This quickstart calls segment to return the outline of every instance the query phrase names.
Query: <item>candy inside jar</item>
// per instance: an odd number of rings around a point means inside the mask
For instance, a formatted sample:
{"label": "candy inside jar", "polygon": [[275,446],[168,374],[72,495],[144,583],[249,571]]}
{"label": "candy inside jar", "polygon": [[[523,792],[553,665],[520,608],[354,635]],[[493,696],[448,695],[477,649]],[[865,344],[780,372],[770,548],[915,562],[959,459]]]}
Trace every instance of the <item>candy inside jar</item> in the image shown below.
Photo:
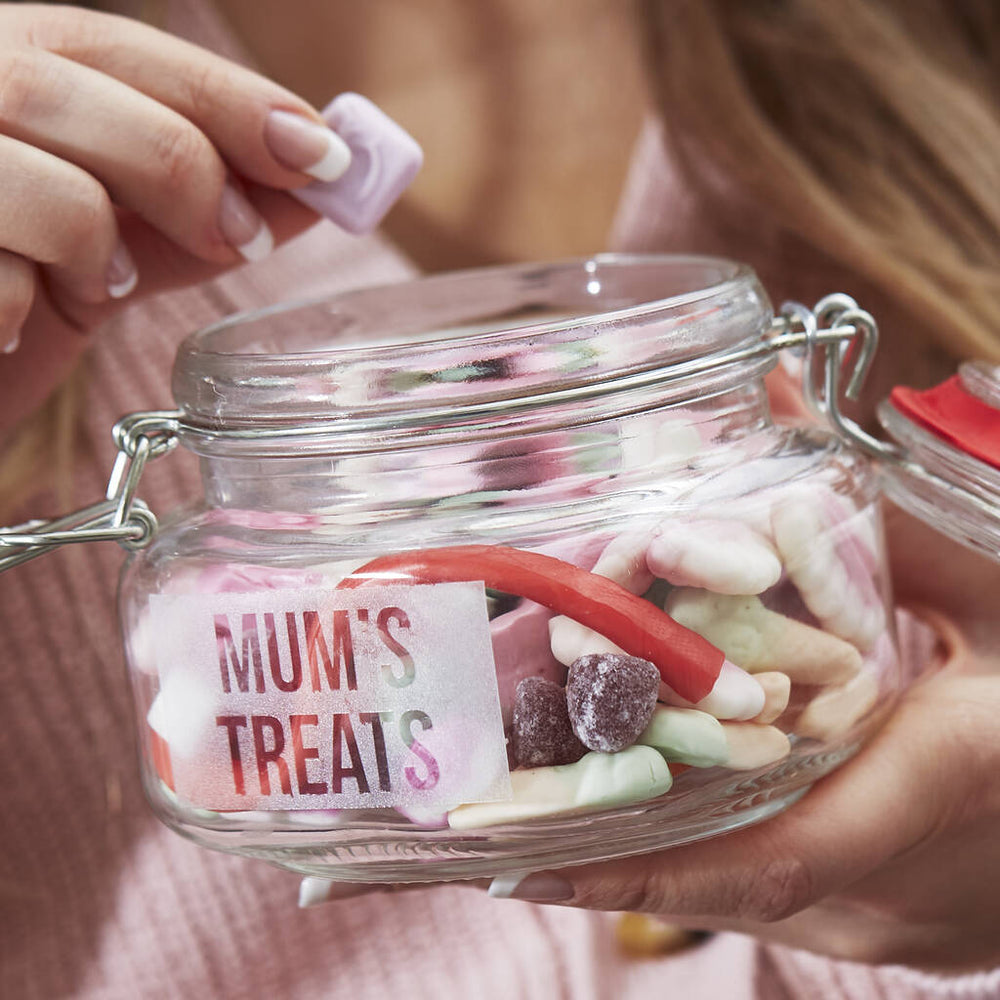
{"label": "candy inside jar", "polygon": [[148,796],[163,820],[204,845],[261,857],[308,874],[373,881],[420,881],[488,875],[651,850],[747,825],[790,805],[819,777],[850,756],[876,726],[898,685],[875,481],[866,460],[822,432],[781,430],[770,422],[762,378],[774,357],[755,348],[772,320],[766,297],[747,268],[709,258],[610,258],[443,276],[234,319],[188,339],[175,369],[182,444],[202,457],[205,499],[170,520],[124,571],[122,607]]}
{"label": "candy inside jar", "polygon": [[[582,606],[563,615],[546,614],[551,660],[535,657],[539,672],[518,681],[512,704],[503,704],[515,777],[511,801],[461,806],[448,815],[451,826],[464,829],[595,807],[613,798],[619,803],[643,801],[670,792],[674,776],[691,767],[752,771],[788,760],[793,741],[833,741],[846,735],[874,709],[884,686],[892,684],[895,659],[877,572],[881,559],[876,510],[855,511],[829,487],[819,484],[756,497],[751,518],[736,508],[729,519],[675,516],[647,528],[612,536],[589,573],[610,579],[648,605],[635,604],[634,621],[655,621],[661,611],[711,644],[700,652],[709,690],[694,702],[677,688],[691,679],[675,673],[681,658],[669,643],[656,664],[616,645],[597,613]],[[491,622],[494,632],[504,634],[507,615],[525,620],[543,610],[536,606],[515,608]],[[522,671],[520,660],[496,655],[498,677]],[[608,758],[625,752],[616,771]]]}

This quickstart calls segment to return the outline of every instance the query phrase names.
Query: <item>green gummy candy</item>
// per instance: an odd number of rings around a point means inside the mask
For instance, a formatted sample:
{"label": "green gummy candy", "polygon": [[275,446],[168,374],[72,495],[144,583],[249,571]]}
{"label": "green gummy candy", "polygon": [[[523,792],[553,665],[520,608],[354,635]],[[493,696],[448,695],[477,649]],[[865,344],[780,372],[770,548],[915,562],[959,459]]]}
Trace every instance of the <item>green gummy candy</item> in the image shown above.
{"label": "green gummy candy", "polygon": [[679,762],[695,767],[708,767],[726,764],[730,755],[724,730],[719,720],[708,714],[694,709],[660,707],[655,710],[649,725],[639,737],[636,743],[656,748],[668,762]]}

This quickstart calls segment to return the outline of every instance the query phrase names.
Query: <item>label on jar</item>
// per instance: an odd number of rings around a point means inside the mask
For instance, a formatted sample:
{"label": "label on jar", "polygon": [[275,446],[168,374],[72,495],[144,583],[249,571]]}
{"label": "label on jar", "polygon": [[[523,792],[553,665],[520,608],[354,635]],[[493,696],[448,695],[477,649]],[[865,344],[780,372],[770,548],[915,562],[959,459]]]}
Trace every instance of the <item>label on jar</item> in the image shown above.
{"label": "label on jar", "polygon": [[483,584],[459,582],[427,585],[368,587],[352,590],[304,589],[150,597],[151,627],[156,639],[160,690],[148,714],[156,769],[181,799],[196,807],[218,811],[347,809],[403,806],[421,815],[441,813],[460,803],[503,800],[511,797],[504,735]]}

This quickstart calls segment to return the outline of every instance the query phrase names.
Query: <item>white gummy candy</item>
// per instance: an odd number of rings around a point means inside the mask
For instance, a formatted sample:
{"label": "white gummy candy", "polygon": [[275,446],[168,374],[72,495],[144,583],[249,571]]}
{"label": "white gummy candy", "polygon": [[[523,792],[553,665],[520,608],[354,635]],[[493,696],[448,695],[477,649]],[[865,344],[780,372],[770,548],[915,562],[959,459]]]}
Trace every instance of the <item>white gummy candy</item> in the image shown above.
{"label": "white gummy candy", "polygon": [[845,684],[828,688],[813,698],[796,721],[794,728],[796,735],[827,741],[840,737],[873,708],[878,699],[879,685],[877,678],[869,672],[863,672]]}
{"label": "white gummy candy", "polygon": [[735,770],[752,770],[773,764],[787,757],[790,752],[790,742],[788,736],[777,727],[749,722],[740,723],[722,723],[728,747],[728,755],[725,766]]}
{"label": "white gummy candy", "polygon": [[723,594],[758,594],[776,584],[781,577],[782,567],[775,551],[768,541],[746,524],[733,520],[701,520],[697,521],[664,521],[645,553],[647,566],[656,576],[674,585],[704,588]]}
{"label": "white gummy candy", "polygon": [[669,791],[673,778],[663,756],[651,747],[635,745],[614,754],[591,752],[572,764],[511,771],[510,777],[513,796],[510,801],[461,805],[448,813],[448,823],[454,830],[474,829],[585,809],[609,808],[648,800]]}
{"label": "white gummy candy", "polygon": [[623,430],[619,441],[622,469],[640,469],[647,475],[651,469],[661,469],[677,465],[688,460],[699,453],[703,447],[702,438],[697,428],[684,420],[666,420],[657,412],[623,422]]}
{"label": "white gummy candy", "polygon": [[785,673],[774,671],[766,671],[754,675],[756,680],[761,686],[765,694],[765,704],[761,711],[749,721],[761,724],[770,724],[783,714],[787,707],[790,699],[791,681],[790,677]]}
{"label": "white gummy candy", "polygon": [[827,630],[854,644],[863,651],[869,649],[884,626],[884,614],[877,594],[872,598],[873,591],[865,566],[846,565],[835,543],[836,527],[827,523],[823,518],[821,496],[802,494],[784,499],[772,509],[772,521],[775,543],[789,575],[809,609]]}
{"label": "white gummy candy", "polygon": [[629,532],[616,536],[605,548],[591,571],[612,580],[633,594],[640,595],[646,592],[654,582],[654,576],[647,566],[646,554],[654,535],[653,530]]}
{"label": "white gummy candy", "polygon": [[718,677],[710,693],[695,704],[684,699],[665,684],[661,685],[660,699],[672,705],[697,709],[718,719],[746,721],[752,719],[764,710],[766,698],[764,690],[757,679],[727,658],[723,663]]}
{"label": "white gummy candy", "polygon": [[569,666],[579,657],[590,654],[611,653],[622,655],[628,655],[615,644],[601,634],[565,616],[559,616],[550,620],[549,627],[552,656],[565,666]]}
{"label": "white gummy candy", "polygon": [[788,675],[793,682],[808,684],[838,683],[848,680],[859,672],[863,659],[855,647],[841,639],[766,608],[757,597],[717,595],[706,591],[681,588],[673,592],[667,602],[666,611],[679,623],[697,632],[725,653],[727,658],[751,673],[779,671]]}
{"label": "white gummy candy", "polygon": [[147,714],[147,720],[151,728],[168,744],[171,754],[181,758],[192,757],[207,744],[215,730],[215,718],[217,711],[216,696],[213,688],[194,674],[183,672],[173,672],[166,677]]}

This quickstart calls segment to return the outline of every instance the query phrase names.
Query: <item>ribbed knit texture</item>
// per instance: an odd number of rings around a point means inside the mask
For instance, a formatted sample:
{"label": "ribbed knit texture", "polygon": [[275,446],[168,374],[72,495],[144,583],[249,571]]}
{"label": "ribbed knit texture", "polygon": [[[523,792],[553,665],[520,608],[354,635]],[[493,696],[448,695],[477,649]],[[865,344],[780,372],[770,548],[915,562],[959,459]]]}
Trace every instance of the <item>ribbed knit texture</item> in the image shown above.
{"label": "ribbed knit texture", "polygon": [[[178,998],[388,998],[608,998],[670,997],[687,1000],[816,997],[975,1000],[999,995],[996,977],[944,985],[896,969],[878,972],[777,949],[763,950],[746,938],[721,934],[695,950],[664,960],[629,961],[616,952],[606,915],[490,899],[475,889],[447,888],[372,896],[303,911],[296,910],[297,877],[255,862],[200,850],[154,820],[140,793],[135,757],[133,716],[115,614],[115,586],[122,555],[114,545],[64,549],[0,577],[0,786],[3,790],[0,862],[0,997],[11,1000]],[[186,333],[234,309],[409,275],[412,268],[377,239],[350,240],[323,223],[267,260],[198,289],[139,304],[100,332],[93,345],[75,488],[80,505],[99,496],[114,453],[108,432],[116,418],[129,410],[172,406],[168,379],[176,344]],[[191,458],[178,453],[149,466],[140,493],[160,513],[198,493],[197,471]],[[233,55],[209,9],[175,3],[171,27]]]}

